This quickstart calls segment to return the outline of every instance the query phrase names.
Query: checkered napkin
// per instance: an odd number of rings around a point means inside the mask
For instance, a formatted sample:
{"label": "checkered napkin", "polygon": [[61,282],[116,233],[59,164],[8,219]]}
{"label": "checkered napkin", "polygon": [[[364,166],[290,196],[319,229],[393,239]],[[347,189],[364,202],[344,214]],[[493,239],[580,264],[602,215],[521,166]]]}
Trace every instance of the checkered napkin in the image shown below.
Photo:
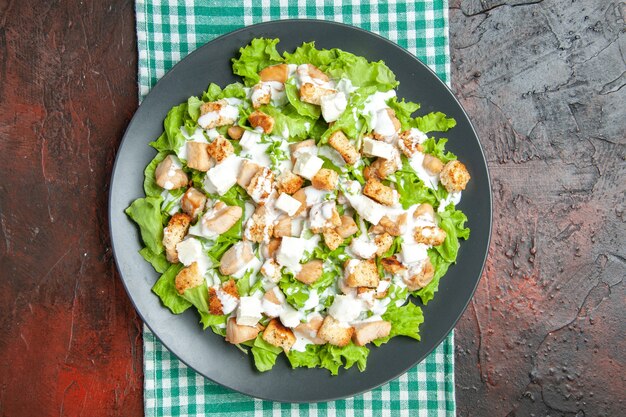
{"label": "checkered napkin", "polygon": [[[210,0],[196,3],[173,0],[136,0],[137,33],[139,57],[139,91],[142,99],[153,85],[176,63],[196,48],[220,35],[245,26],[265,21],[292,18],[307,18],[333,20],[360,27],[381,35],[397,43],[414,54],[433,69],[443,79],[449,81],[448,20],[447,0],[428,0],[379,2],[375,0],[330,1],[282,0],[278,2],[245,0],[231,0],[226,3]],[[347,399],[322,403],[291,404],[257,400],[232,391],[209,381],[184,365],[163,346],[144,325],[144,395],[146,416],[194,416],[198,415],[247,416],[449,416],[455,415],[454,382],[454,346],[452,332],[430,356],[399,378],[370,392]]]}

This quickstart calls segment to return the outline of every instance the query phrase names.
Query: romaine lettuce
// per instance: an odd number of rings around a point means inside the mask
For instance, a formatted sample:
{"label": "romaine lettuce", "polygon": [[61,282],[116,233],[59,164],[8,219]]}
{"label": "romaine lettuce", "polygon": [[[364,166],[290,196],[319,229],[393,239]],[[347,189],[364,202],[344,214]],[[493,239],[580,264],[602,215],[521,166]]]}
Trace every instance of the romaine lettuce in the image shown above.
{"label": "romaine lettuce", "polygon": [[163,232],[161,210],[162,197],[149,197],[136,199],[125,211],[128,216],[138,224],[143,242],[150,251],[155,254],[159,254],[164,250],[162,242],[163,238]]}

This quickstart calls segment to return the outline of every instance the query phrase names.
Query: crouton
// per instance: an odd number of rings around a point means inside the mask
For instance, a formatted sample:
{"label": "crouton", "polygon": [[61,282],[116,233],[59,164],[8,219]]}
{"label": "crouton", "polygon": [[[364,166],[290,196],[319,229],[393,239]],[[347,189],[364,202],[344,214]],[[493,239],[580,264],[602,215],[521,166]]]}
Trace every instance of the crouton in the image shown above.
{"label": "crouton", "polygon": [[395,205],[398,201],[398,196],[397,192],[390,187],[383,184],[378,180],[371,177],[366,183],[363,189],[363,194],[371,198],[381,204],[389,206]]}
{"label": "crouton", "polygon": [[204,172],[208,171],[213,165],[209,155],[208,150],[209,144],[201,142],[190,141],[186,143],[187,153],[187,167],[194,169]]}
{"label": "crouton", "polygon": [[316,144],[314,138],[290,144],[289,149],[292,163],[296,164],[295,163],[298,157],[305,153],[316,153]]}
{"label": "crouton", "polygon": [[320,259],[316,259],[308,262],[302,265],[301,269],[295,277],[295,279],[305,284],[310,285],[316,281],[322,276],[323,270],[323,263]]}
{"label": "crouton", "polygon": [[227,294],[234,298],[240,299],[239,298],[239,294],[238,289],[236,283],[234,279],[230,278],[229,280],[223,283],[222,284],[222,290]]}
{"label": "crouton", "polygon": [[313,187],[323,190],[334,190],[338,184],[339,176],[337,172],[330,169],[322,168],[314,176],[311,181]]}
{"label": "crouton", "polygon": [[157,166],[155,170],[155,182],[161,187],[168,190],[178,189],[187,185],[189,180],[179,163],[176,161],[172,155],[168,155]]}
{"label": "crouton", "polygon": [[197,287],[201,285],[205,282],[203,277],[196,262],[193,262],[192,264],[184,268],[179,271],[175,278],[175,287],[178,293],[182,295],[186,290]]}
{"label": "crouton", "polygon": [[262,335],[263,340],[272,345],[282,348],[285,352],[289,352],[289,351],[296,341],[296,338],[291,330],[282,325],[282,323],[277,319],[272,319],[268,324]]}
{"label": "crouton", "polygon": [[270,169],[263,167],[257,171],[251,179],[250,182],[246,188],[246,191],[255,202],[260,205],[264,204],[271,194],[274,188],[274,174]]}
{"label": "crouton", "polygon": [[297,212],[293,216],[295,217],[306,211],[307,207],[307,199],[305,191],[301,188],[296,192],[291,196],[301,203],[301,205]]}
{"label": "crouton", "polygon": [[304,179],[288,170],[284,170],[278,177],[276,181],[276,185],[279,193],[283,192],[287,194],[292,195],[297,192],[301,188],[304,183]]}
{"label": "crouton", "polygon": [[385,179],[389,176],[396,172],[399,168],[398,164],[396,160],[392,159],[377,158],[369,167],[371,172],[373,172],[375,177],[379,179]]}
{"label": "crouton", "polygon": [[389,335],[391,330],[391,323],[387,321],[382,320],[380,321],[375,321],[363,323],[356,325],[352,337],[354,344],[358,346],[363,346],[372,341]]}
{"label": "crouton", "polygon": [[251,340],[255,339],[263,327],[259,324],[252,326],[238,325],[235,318],[233,317],[228,319],[226,327],[226,333],[225,340],[230,343],[235,344],[239,344]]}
{"label": "crouton", "polygon": [[440,180],[448,192],[456,192],[464,190],[471,177],[465,165],[457,160],[452,160],[445,164],[440,174]]}
{"label": "crouton", "polygon": [[198,124],[204,129],[210,129],[235,123],[238,113],[237,108],[229,105],[229,103],[225,100],[219,100],[219,101],[203,103],[200,107],[200,112],[201,114],[198,120]]}
{"label": "crouton", "polygon": [[187,213],[175,213],[170,219],[167,226],[163,229],[163,238],[162,242],[165,248],[167,260],[172,263],[179,263],[177,248],[176,250],[176,245],[181,242],[187,233],[192,219]]}
{"label": "crouton", "polygon": [[257,110],[249,115],[248,120],[253,128],[261,127],[264,133],[269,134],[273,131],[274,123],[274,119],[267,114]]}
{"label": "crouton", "polygon": [[411,268],[408,273],[402,278],[407,287],[410,291],[414,291],[422,288],[429,284],[432,280],[434,276],[434,268],[429,258],[426,258],[418,268]]}
{"label": "crouton", "polygon": [[424,151],[420,142],[428,138],[423,133],[418,131],[415,128],[410,130],[404,131],[399,134],[398,146],[403,153],[410,159],[415,153]]}
{"label": "crouton", "polygon": [[442,229],[436,226],[416,226],[414,232],[414,238],[416,242],[421,243],[428,245],[436,246],[441,245],[444,241],[446,237],[446,232]]}
{"label": "crouton", "polygon": [[341,223],[335,230],[341,238],[347,238],[353,235],[358,231],[358,227],[354,220],[351,216],[344,215],[340,217]]}
{"label": "crouton", "polygon": [[345,346],[349,344],[354,331],[353,327],[347,327],[329,315],[324,318],[324,320],[316,335],[323,340],[333,345],[341,347]]}
{"label": "crouton", "polygon": [[283,237],[287,236],[296,237],[296,233],[293,232],[295,231],[292,226],[293,222],[291,218],[286,215],[282,215],[274,225],[273,230],[273,236],[278,238],[279,237]]}
{"label": "crouton", "polygon": [[407,269],[397,258],[395,254],[393,256],[381,259],[381,263],[385,271],[391,274],[398,274]]}
{"label": "crouton", "polygon": [[274,282],[278,282],[282,277],[280,265],[273,259],[271,258],[265,261],[261,268],[261,274],[270,280],[270,281]]}
{"label": "crouton", "polygon": [[268,216],[267,209],[263,206],[259,206],[248,220],[244,232],[244,237],[253,242],[259,243],[264,242],[269,243],[269,240],[273,233],[273,225]]}
{"label": "crouton", "polygon": [[229,156],[234,153],[234,148],[230,141],[220,135],[218,136],[209,144],[207,149],[210,156],[213,157],[218,164]]}
{"label": "crouton", "polygon": [[245,158],[242,162],[239,173],[237,179],[237,184],[243,188],[247,188],[250,182],[257,172],[263,168],[261,166]]}
{"label": "crouton", "polygon": [[323,234],[324,242],[331,251],[337,249],[345,240],[337,233],[336,229],[324,229]]}
{"label": "crouton", "polygon": [[247,241],[240,241],[228,249],[223,255],[220,261],[219,269],[221,274],[228,276],[234,274],[251,261],[254,256],[251,243]]}
{"label": "crouton", "polygon": [[271,100],[271,87],[269,84],[259,83],[251,87],[251,99],[253,108],[256,109],[260,108],[263,105],[269,104]]}
{"label": "crouton", "polygon": [[387,233],[375,236],[374,242],[378,248],[376,252],[376,256],[382,256],[386,251],[390,249],[392,245],[394,240],[392,236]]}
{"label": "crouton", "polygon": [[189,215],[192,219],[197,217],[201,213],[205,206],[207,199],[204,193],[194,187],[190,187],[185,193],[181,199],[181,205],[183,212]]}
{"label": "crouton", "polygon": [[208,289],[209,297],[208,295],[209,309],[209,313],[213,315],[222,315],[224,314],[223,310],[223,306],[220,300],[214,287],[209,287]]}
{"label": "crouton", "polygon": [[244,130],[242,127],[235,125],[228,127],[227,132],[228,136],[233,140],[239,140],[243,136]]}
{"label": "crouton", "polygon": [[435,220],[435,212],[433,206],[428,203],[422,203],[415,209],[413,215],[414,219],[416,219],[420,217],[423,217],[433,221]]}
{"label": "crouton", "polygon": [[317,105],[321,105],[321,97],[325,96],[338,93],[335,89],[330,88],[326,88],[315,84],[309,83],[304,83],[300,88],[300,98],[303,102],[312,104]]}
{"label": "crouton", "polygon": [[439,174],[443,169],[444,165],[441,160],[434,156],[429,154],[425,154],[423,160],[422,164],[425,169],[432,174]]}
{"label": "crouton", "polygon": [[229,206],[219,200],[214,207],[206,212],[201,219],[203,228],[215,234],[221,234],[226,232],[237,223],[243,214],[242,208],[238,206]]}
{"label": "crouton", "polygon": [[360,287],[377,288],[379,281],[379,276],[376,264],[376,262],[372,259],[354,262],[351,262],[355,260],[347,260],[344,265],[346,278],[345,279],[346,285],[353,288]]}
{"label": "crouton", "polygon": [[308,339],[314,344],[321,345],[327,342],[317,336],[319,329],[323,323],[323,319],[321,315],[317,314],[309,319],[309,321],[305,323],[301,323],[294,328],[294,333],[302,335]]}
{"label": "crouton", "polygon": [[360,154],[354,146],[342,131],[338,130],[332,134],[329,138],[328,142],[330,146],[337,150],[347,164],[354,165],[360,158]]}
{"label": "crouton", "polygon": [[263,69],[259,72],[259,76],[262,81],[275,81],[283,83],[287,81],[289,74],[288,64],[278,64],[276,65],[270,66]]}

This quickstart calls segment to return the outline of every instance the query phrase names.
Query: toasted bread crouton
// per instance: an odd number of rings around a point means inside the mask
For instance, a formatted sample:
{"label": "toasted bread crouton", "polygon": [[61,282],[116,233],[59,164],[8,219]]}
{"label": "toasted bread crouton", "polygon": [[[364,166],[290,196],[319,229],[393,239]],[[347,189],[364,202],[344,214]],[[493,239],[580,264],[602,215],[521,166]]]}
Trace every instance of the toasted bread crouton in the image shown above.
{"label": "toasted bread crouton", "polygon": [[208,152],[209,144],[201,142],[190,141],[186,143],[187,153],[187,166],[190,168],[198,170],[198,171],[207,172],[213,165]]}
{"label": "toasted bread crouton", "polygon": [[168,190],[178,189],[187,185],[188,183],[188,177],[182,169],[182,167],[172,155],[168,155],[157,166],[155,170],[155,182],[161,187]]}
{"label": "toasted bread crouton", "polygon": [[340,217],[341,223],[335,230],[341,238],[347,238],[353,235],[358,231],[358,227],[354,220],[351,216],[344,215]]}
{"label": "toasted bread crouton", "polygon": [[276,64],[278,65],[269,66],[263,69],[259,72],[259,76],[262,81],[275,81],[283,83],[287,81],[289,74],[288,64]]}
{"label": "toasted bread crouton", "polygon": [[383,184],[378,180],[374,178],[370,178],[366,183],[363,189],[363,194],[371,198],[379,203],[384,205],[391,206],[398,202],[398,193],[390,187]]}
{"label": "toasted bread crouton", "polygon": [[272,92],[271,87],[269,84],[262,83],[258,83],[251,88],[251,99],[253,108],[256,109],[260,108],[262,105],[269,104],[271,100],[271,96]]}
{"label": "toasted bread crouton", "polygon": [[465,165],[457,160],[452,160],[445,164],[440,174],[440,180],[448,192],[456,192],[464,190],[471,177]]}
{"label": "toasted bread crouton", "polygon": [[184,268],[179,271],[175,278],[175,287],[178,293],[182,295],[188,289],[194,288],[200,286],[205,282],[203,277],[196,262],[193,262],[192,264]]}
{"label": "toasted bread crouton", "polygon": [[221,274],[228,276],[233,274],[249,263],[254,256],[252,246],[250,242],[244,240],[237,243],[228,249],[223,255],[220,261],[220,265],[219,269]]}
{"label": "toasted bread crouton", "polygon": [[333,190],[337,187],[338,183],[339,176],[337,172],[330,169],[322,168],[314,176],[311,181],[313,187],[323,190]]}
{"label": "toasted bread crouton", "polygon": [[271,194],[274,188],[274,175],[272,171],[265,167],[261,167],[254,175],[251,179],[246,189],[247,192],[254,201],[260,205],[264,204]]}
{"label": "toasted bread crouton", "polygon": [[248,187],[252,179],[262,168],[261,166],[245,158],[242,162],[238,175],[237,180],[237,184],[244,188],[244,189]]}
{"label": "toasted bread crouton", "polygon": [[233,140],[239,140],[243,136],[244,130],[242,127],[235,125],[228,127],[227,132],[228,136]]}
{"label": "toasted bread crouton", "polygon": [[381,179],[385,179],[394,173],[399,169],[399,165],[396,160],[392,159],[377,158],[368,168],[374,172],[376,178]]}
{"label": "toasted bread crouton", "polygon": [[226,100],[219,100],[219,101],[203,103],[200,107],[200,116],[197,123],[204,129],[210,129],[235,123],[238,114],[238,110],[235,106],[230,106]]}
{"label": "toasted bread crouton", "polygon": [[305,153],[316,153],[316,144],[314,139],[308,139],[303,141],[293,143],[289,145],[289,149],[292,163],[296,164],[295,163],[298,157],[299,157]]}
{"label": "toasted bread crouton", "polygon": [[256,326],[252,326],[238,325],[235,318],[232,317],[228,319],[226,327],[226,333],[225,340],[230,343],[235,344],[239,344],[245,342],[249,340],[255,339],[262,328],[261,324],[257,324]]}
{"label": "toasted bread crouton", "polygon": [[274,282],[278,282],[282,277],[280,265],[273,259],[271,258],[265,261],[261,268],[261,274],[270,280],[270,281]]}
{"label": "toasted bread crouton", "polygon": [[268,215],[267,209],[263,206],[259,206],[248,220],[245,227],[244,236],[247,240],[258,243],[264,242],[269,244],[270,238],[273,234],[273,225],[271,220]]}
{"label": "toasted bread crouton", "polygon": [[388,336],[391,330],[391,323],[387,321],[381,320],[382,321],[377,321],[362,323],[355,326],[352,339],[356,346],[363,346],[376,339]]}
{"label": "toasted bread crouton", "polygon": [[250,114],[248,118],[250,125],[254,128],[258,127],[262,128],[263,132],[267,134],[272,133],[274,125],[274,121],[273,117],[272,117],[267,114],[257,110]]}
{"label": "toasted bread crouton", "polygon": [[317,105],[321,105],[321,97],[337,93],[337,90],[331,88],[327,88],[311,83],[304,83],[300,88],[300,98],[303,102],[312,104]]}
{"label": "toasted bread crouton", "polygon": [[416,219],[422,217],[432,221],[436,220],[435,219],[435,212],[433,206],[428,203],[422,203],[415,209],[413,215],[414,219]]}
{"label": "toasted bread crouton", "polygon": [[208,146],[208,151],[209,155],[215,159],[218,164],[229,156],[234,153],[234,148],[230,141],[220,135],[213,140]]}
{"label": "toasted bread crouton", "polygon": [[425,154],[422,164],[425,169],[432,174],[439,174],[443,169],[444,165],[441,160],[434,156],[429,154]]}
{"label": "toasted bread crouton", "polygon": [[277,319],[272,319],[268,324],[262,335],[263,340],[272,345],[282,348],[286,352],[288,352],[296,341],[296,338],[291,329],[287,328]]}
{"label": "toasted bread crouton", "polygon": [[311,341],[314,344],[320,345],[326,343],[326,341],[318,337],[318,332],[323,322],[323,319],[321,315],[317,314],[309,319],[309,321],[305,323],[300,323],[294,330],[295,335],[300,334]]}
{"label": "toasted bread crouton", "polygon": [[286,170],[281,172],[281,173],[276,180],[276,185],[279,193],[283,192],[287,194],[292,195],[297,192],[301,188],[304,183],[304,179],[299,176],[288,170]]}
{"label": "toasted bread crouton", "polygon": [[323,232],[323,238],[325,243],[328,248],[332,251],[338,248],[345,240],[337,233],[336,229],[325,229]]}
{"label": "toasted bread crouton", "polygon": [[323,262],[318,259],[314,259],[302,265],[301,269],[295,277],[295,279],[305,284],[310,285],[317,281],[322,275],[323,271]]}
{"label": "toasted bread crouton", "polygon": [[237,286],[235,280],[231,278],[227,281],[223,283],[222,284],[222,290],[227,294],[234,298],[240,299],[238,298],[240,298]]}
{"label": "toasted bread crouton", "polygon": [[328,314],[324,319],[322,324],[318,331],[317,336],[323,340],[333,345],[341,347],[345,346],[349,344],[355,328],[345,326]]}
{"label": "toasted bread crouton", "polygon": [[428,245],[436,246],[441,245],[444,241],[446,237],[446,232],[442,229],[436,226],[416,226],[414,232],[414,238],[416,242],[421,243]]}
{"label": "toasted bread crouton", "polygon": [[339,153],[347,164],[352,165],[356,163],[360,159],[360,155],[355,147],[341,130],[338,130],[330,136],[328,141],[329,145],[339,152]]}
{"label": "toasted bread crouton", "polygon": [[301,188],[296,192],[292,195],[292,197],[299,201],[301,204],[300,208],[298,209],[294,215],[294,217],[296,217],[307,210],[307,199],[305,191]]}
{"label": "toasted bread crouton", "polygon": [[183,212],[189,215],[192,219],[197,217],[201,213],[205,206],[207,199],[204,193],[194,187],[190,187],[185,193],[181,199],[181,205]]}
{"label": "toasted bread crouton", "polygon": [[346,285],[353,288],[360,287],[377,288],[379,281],[379,276],[376,263],[372,258],[367,260],[360,260],[353,262],[356,260],[347,260],[344,265],[345,271],[345,281]]}
{"label": "toasted bread crouton", "polygon": [[411,268],[408,272],[403,278],[403,280],[407,287],[410,291],[414,291],[422,288],[429,284],[432,280],[434,276],[434,268],[429,258],[426,258],[419,267],[415,268]]}
{"label": "toasted bread crouton", "polygon": [[398,274],[407,269],[397,258],[395,254],[393,256],[386,258],[381,258],[381,263],[385,271],[391,274]]}
{"label": "toasted bread crouton", "polygon": [[188,214],[182,213],[175,213],[170,219],[167,226],[163,229],[163,238],[162,242],[165,248],[167,260],[172,263],[176,263],[179,262],[177,248],[176,250],[176,245],[181,242],[187,233],[192,219]]}
{"label": "toasted bread crouton", "polygon": [[213,315],[222,315],[224,314],[223,310],[223,306],[220,299],[217,295],[217,291],[213,287],[209,287],[208,290],[209,295],[208,299],[209,303],[209,313]]}
{"label": "toasted bread crouton", "polygon": [[394,240],[392,236],[387,233],[375,236],[374,242],[378,248],[376,252],[376,256],[381,256],[388,250],[389,250],[392,245]]}
{"label": "toasted bread crouton", "polygon": [[404,131],[399,134],[398,146],[403,153],[410,159],[416,152],[424,151],[421,142],[427,139],[426,135],[416,129],[409,129],[411,130]]}

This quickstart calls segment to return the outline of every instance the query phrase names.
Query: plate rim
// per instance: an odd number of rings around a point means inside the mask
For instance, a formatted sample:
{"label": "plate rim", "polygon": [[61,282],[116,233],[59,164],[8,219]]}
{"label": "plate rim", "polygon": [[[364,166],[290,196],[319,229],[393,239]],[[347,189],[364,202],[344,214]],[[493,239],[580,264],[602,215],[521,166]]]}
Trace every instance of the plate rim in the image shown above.
{"label": "plate rim", "polygon": [[[345,23],[319,19],[280,19],[252,24],[223,34],[199,46],[184,57],[169,69],[152,87],[134,111],[132,117],[125,130],[121,140],[117,146],[109,183],[107,215],[109,239],[116,268],[127,295],[132,304],[135,311],[141,319],[143,325],[147,326],[155,338],[159,340],[171,354],[196,373],[216,384],[252,398],[257,398],[262,400],[287,403],[298,403],[327,402],[348,398],[371,391],[403,375],[410,369],[420,363],[436,349],[448,336],[463,315],[474,296],[483,275],[489,253],[493,230],[493,196],[491,176],[484,149],[479,136],[467,112],[451,89],[437,74],[434,70],[416,56],[400,45],[376,33]],[[402,53],[406,54],[419,65],[431,73],[437,81],[448,93],[468,122],[469,127],[477,140],[478,148],[485,171],[488,188],[488,219],[489,229],[487,235],[486,246],[481,262],[480,273],[471,290],[471,294],[465,302],[458,317],[453,320],[441,337],[437,340],[432,349],[422,357],[418,357],[399,373],[367,388],[358,390],[347,395],[327,396],[322,400],[279,400],[266,396],[259,396],[250,394],[232,385],[221,383],[195,368],[171,349],[166,342],[162,340],[145,319],[143,314],[138,308],[125,279],[123,278],[113,237],[113,186],[120,157],[119,151],[128,139],[129,132],[138,120],[135,116],[145,101],[154,91],[157,86],[172,77],[175,69],[186,59],[201,52],[201,50],[215,43],[221,42],[224,38],[237,35],[250,30],[270,26],[302,22],[341,27],[375,37]],[[297,372],[306,372],[307,369],[301,368]],[[409,302],[413,302],[414,296],[409,296]],[[145,376],[142,359],[142,372]]]}

